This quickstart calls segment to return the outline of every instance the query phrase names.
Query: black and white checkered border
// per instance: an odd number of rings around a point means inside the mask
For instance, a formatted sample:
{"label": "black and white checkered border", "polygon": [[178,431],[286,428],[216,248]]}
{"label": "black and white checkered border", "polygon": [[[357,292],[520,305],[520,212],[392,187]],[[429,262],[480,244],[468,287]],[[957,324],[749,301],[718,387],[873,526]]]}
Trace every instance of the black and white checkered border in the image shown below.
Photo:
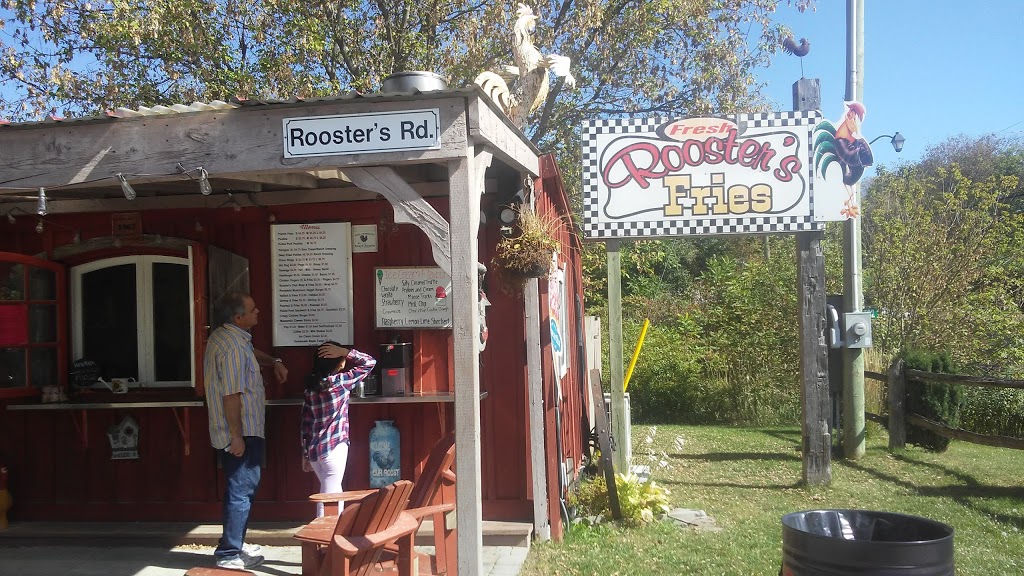
{"label": "black and white checkered border", "polygon": [[609,239],[629,237],[655,238],[660,237],[741,234],[780,234],[810,231],[824,230],[824,222],[815,222],[811,216],[784,216],[782,217],[765,217],[738,219],[698,219],[663,221],[639,221],[605,222],[599,223],[595,226],[588,222],[584,227],[585,238],[598,239]]}
{"label": "black and white checkered border", "polygon": [[732,234],[785,233],[824,230],[824,223],[815,221],[813,186],[815,167],[813,161],[813,129],[823,119],[819,110],[805,110],[736,115],[732,117],[738,124],[761,128],[766,127],[805,126],[807,131],[806,142],[807,148],[804,158],[807,163],[808,216],[793,216],[713,220],[695,218],[662,221],[601,222],[598,194],[599,160],[597,145],[590,134],[619,134],[653,132],[658,126],[678,119],[660,117],[652,118],[614,118],[590,120],[584,123],[582,145],[584,235],[589,238],[647,237]]}

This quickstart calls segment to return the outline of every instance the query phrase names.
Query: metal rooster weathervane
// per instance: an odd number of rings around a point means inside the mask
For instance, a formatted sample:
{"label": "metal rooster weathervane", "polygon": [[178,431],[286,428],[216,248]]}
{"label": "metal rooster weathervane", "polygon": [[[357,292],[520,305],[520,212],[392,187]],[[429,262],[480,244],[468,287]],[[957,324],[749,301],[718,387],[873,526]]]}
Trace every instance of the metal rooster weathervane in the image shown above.
{"label": "metal rooster weathervane", "polygon": [[[559,78],[564,79],[565,86],[575,88],[575,79],[569,70],[571,63],[570,58],[555,54],[543,55],[533,43],[532,38],[538,18],[530,7],[520,3],[517,12],[517,18],[513,27],[514,35],[514,54],[516,66],[502,65],[500,72],[486,71],[477,76],[474,82],[482,87],[491,99],[500,106],[515,125],[522,129],[528,116],[539,108],[546,101],[549,91],[549,71]],[[516,80],[514,88],[510,88],[510,83]]]}

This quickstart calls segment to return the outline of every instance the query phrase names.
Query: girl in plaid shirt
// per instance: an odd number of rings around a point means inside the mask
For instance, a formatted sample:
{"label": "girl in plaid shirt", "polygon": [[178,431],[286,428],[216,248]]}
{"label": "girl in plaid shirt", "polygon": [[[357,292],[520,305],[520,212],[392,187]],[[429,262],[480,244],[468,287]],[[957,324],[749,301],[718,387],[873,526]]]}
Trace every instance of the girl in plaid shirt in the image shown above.
{"label": "girl in plaid shirt", "polygon": [[[320,481],[320,493],[340,492],[347,461],[349,446],[349,405],[350,391],[371,372],[377,362],[374,358],[357,350],[344,348],[336,342],[328,341],[318,346],[312,373],[307,377],[301,416],[300,436],[303,455],[303,470],[314,471]],[[317,516],[323,516],[323,504],[317,503]]]}

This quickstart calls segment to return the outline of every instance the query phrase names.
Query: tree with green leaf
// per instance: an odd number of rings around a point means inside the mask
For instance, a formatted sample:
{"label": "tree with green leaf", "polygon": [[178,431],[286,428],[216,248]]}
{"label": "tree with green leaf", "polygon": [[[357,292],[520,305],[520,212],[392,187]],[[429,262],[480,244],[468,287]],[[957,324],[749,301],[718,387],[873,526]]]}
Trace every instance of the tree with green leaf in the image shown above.
{"label": "tree with green leaf", "polygon": [[959,365],[988,373],[1002,373],[1024,369],[1024,305],[1020,280],[1024,267],[1024,216],[1015,200],[1021,185],[1018,175],[1024,166],[1018,144],[986,138],[974,140],[958,137],[929,150],[922,162],[892,170],[880,169],[865,193],[864,240],[865,297],[869,305],[881,311],[875,323],[875,343],[891,354],[910,348],[951,352]]}

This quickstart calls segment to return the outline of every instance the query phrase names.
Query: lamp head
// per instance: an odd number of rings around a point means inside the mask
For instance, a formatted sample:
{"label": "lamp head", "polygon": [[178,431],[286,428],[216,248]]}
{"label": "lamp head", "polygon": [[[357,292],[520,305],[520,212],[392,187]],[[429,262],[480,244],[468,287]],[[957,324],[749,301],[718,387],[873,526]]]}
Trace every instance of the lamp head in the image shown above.
{"label": "lamp head", "polygon": [[891,140],[894,150],[898,153],[902,151],[904,144],[906,139],[903,137],[901,133],[897,131]]}

